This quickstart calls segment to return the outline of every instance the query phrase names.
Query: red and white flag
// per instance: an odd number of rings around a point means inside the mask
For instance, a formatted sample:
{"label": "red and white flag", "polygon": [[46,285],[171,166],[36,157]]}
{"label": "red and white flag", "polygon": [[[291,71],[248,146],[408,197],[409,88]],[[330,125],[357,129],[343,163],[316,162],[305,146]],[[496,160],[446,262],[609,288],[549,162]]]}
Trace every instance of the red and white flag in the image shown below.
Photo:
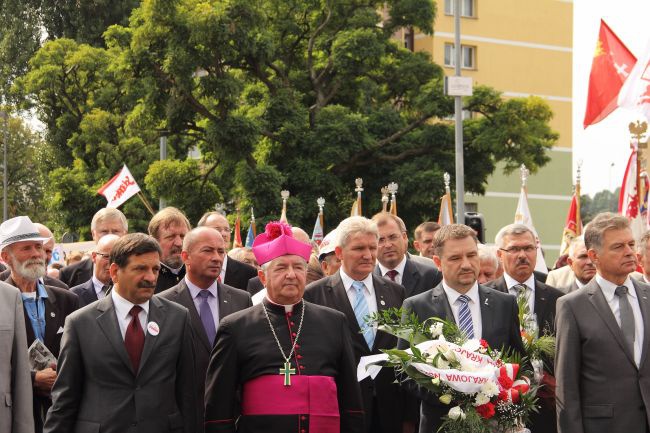
{"label": "red and white flag", "polygon": [[618,212],[630,219],[630,225],[635,239],[640,239],[647,228],[647,216],[642,215],[640,208],[639,192],[638,191],[639,182],[637,166],[637,152],[633,149],[628,162],[620,191],[619,199]]}
{"label": "red and white flag", "polygon": [[537,256],[535,270],[546,274],[548,273],[548,269],[546,265],[544,256],[541,249],[541,243],[533,224],[532,216],[529,209],[527,198],[527,191],[525,186],[522,186],[515,216],[514,223],[526,225],[533,233],[536,239],[537,245]]}
{"label": "red and white flag", "polygon": [[445,195],[441,199],[440,211],[439,213],[438,224],[442,226],[449,225],[454,223],[453,216],[453,211],[451,197],[448,190]]}
{"label": "red and white flag", "polygon": [[650,121],[650,44],[649,42],[642,56],[636,63],[620,91],[618,98],[618,104],[619,106],[631,109],[643,114]]}
{"label": "red and white flag", "polygon": [[99,189],[98,193],[104,196],[107,200],[106,208],[117,208],[141,190],[131,174],[126,165],[124,165],[122,169],[110,180]]}
{"label": "red and white flag", "polygon": [[589,81],[587,104],[584,120],[584,129],[588,126],[599,122],[617,108],[619,101],[619,91],[630,74],[636,62],[636,58],[613,32],[605,22],[601,20],[599,36],[593,58]]}
{"label": "red and white flag", "polygon": [[571,241],[576,237],[582,234],[582,224],[580,212],[579,195],[579,188],[578,186],[572,198],[568,214],[566,220],[564,230],[563,229],[562,241],[560,249],[560,255],[567,254]]}

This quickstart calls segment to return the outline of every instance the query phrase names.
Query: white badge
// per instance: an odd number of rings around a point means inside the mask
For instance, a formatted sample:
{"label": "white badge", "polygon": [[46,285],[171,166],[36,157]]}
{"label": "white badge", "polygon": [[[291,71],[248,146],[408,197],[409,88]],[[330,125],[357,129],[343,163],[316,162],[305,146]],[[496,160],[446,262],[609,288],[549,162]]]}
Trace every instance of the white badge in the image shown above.
{"label": "white badge", "polygon": [[152,321],[147,324],[147,330],[149,334],[153,336],[157,336],[158,335],[160,331],[159,327],[157,323],[153,321]]}

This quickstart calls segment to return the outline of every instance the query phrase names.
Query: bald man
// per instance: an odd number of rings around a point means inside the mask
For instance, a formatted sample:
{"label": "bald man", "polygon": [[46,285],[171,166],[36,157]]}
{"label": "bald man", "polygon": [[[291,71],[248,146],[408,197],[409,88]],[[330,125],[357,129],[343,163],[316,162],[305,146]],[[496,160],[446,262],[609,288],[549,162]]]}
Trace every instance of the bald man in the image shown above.
{"label": "bald man", "polygon": [[[242,290],[246,290],[249,280],[257,276],[257,270],[255,267],[234,259],[225,255],[223,259],[220,276],[223,283]],[[230,226],[226,217],[222,214],[215,211],[204,214],[197,224],[197,227],[209,227],[219,232],[222,236],[226,251],[229,249],[231,234]]]}
{"label": "bald man", "polygon": [[84,283],[71,288],[71,291],[79,297],[79,301],[80,307],[87,305],[105,297],[108,293],[112,285],[109,268],[110,266],[109,256],[114,244],[120,237],[114,234],[107,234],[99,239],[95,249],[92,253],[91,258],[93,265],[93,274],[90,280]]}
{"label": "bald man", "polygon": [[186,268],[185,278],[176,285],[157,295],[186,307],[190,313],[192,331],[192,345],[194,353],[196,382],[197,410],[197,418],[199,422],[196,428],[196,432],[203,432],[204,390],[205,377],[219,322],[224,317],[235,312],[252,306],[250,295],[245,291],[221,283],[217,279],[221,272],[221,267],[226,253],[224,239],[218,231],[208,227],[197,227],[186,234],[183,243],[181,257]]}

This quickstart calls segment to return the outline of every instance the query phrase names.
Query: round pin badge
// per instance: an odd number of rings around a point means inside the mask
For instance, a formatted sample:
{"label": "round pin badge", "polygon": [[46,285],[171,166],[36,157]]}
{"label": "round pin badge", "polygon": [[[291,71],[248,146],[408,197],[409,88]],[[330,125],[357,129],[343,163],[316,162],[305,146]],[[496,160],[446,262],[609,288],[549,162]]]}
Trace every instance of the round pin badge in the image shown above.
{"label": "round pin badge", "polygon": [[381,300],[380,303],[383,307],[385,305],[385,301],[383,300]]}
{"label": "round pin badge", "polygon": [[147,331],[150,335],[155,336],[157,336],[158,335],[160,331],[159,326],[156,322],[152,321],[147,324]]}

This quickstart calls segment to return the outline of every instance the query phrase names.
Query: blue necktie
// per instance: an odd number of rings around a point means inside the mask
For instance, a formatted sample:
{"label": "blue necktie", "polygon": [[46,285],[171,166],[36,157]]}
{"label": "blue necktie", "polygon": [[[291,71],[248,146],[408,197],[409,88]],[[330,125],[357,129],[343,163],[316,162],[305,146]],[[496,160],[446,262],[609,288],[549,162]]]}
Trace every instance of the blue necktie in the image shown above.
{"label": "blue necktie", "polygon": [[459,303],[460,301],[459,312],[458,325],[460,330],[466,337],[470,339],[474,338],[474,335],[472,318],[468,303],[470,301],[469,297],[465,295],[461,295],[458,299]]}
{"label": "blue necktie", "polygon": [[368,326],[364,319],[369,315],[369,308],[363,292],[365,286],[363,282],[359,281],[355,281],[351,284],[356,293],[355,303],[353,307],[354,313],[365,340],[369,348],[372,349],[374,342],[374,333],[372,327]]}
{"label": "blue necktie", "polygon": [[202,298],[200,304],[199,313],[201,320],[211,346],[214,344],[214,340],[216,336],[216,328],[212,311],[208,303],[208,297],[213,295],[209,290],[201,290],[198,295]]}

